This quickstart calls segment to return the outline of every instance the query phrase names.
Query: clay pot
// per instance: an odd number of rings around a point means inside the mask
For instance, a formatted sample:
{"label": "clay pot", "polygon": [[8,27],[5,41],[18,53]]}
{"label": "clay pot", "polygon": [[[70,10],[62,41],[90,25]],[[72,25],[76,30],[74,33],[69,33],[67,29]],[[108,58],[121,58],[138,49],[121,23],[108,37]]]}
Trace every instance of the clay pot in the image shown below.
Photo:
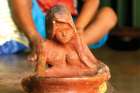
{"label": "clay pot", "polygon": [[101,93],[99,89],[99,88],[101,85],[102,84],[108,80],[108,73],[104,71],[103,73],[98,73],[97,75],[91,76],[74,77],[68,78],[49,78],[41,77],[31,76],[24,79],[23,78],[22,85],[23,87],[26,92],[31,93]]}

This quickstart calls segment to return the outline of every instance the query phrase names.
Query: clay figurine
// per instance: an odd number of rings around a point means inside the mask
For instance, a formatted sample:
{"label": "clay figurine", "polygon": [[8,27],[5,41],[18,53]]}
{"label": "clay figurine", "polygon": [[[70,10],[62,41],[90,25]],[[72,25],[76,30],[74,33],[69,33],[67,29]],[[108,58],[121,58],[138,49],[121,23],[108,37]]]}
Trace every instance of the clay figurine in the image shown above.
{"label": "clay figurine", "polygon": [[25,90],[29,93],[100,93],[99,91],[99,87],[110,78],[109,68],[99,60],[95,57],[88,47],[86,43],[82,41],[78,32],[77,31],[73,21],[70,13],[66,7],[62,5],[56,5],[56,6],[52,8],[47,12],[46,23],[48,38],[45,43],[46,47],[46,52],[45,50],[46,56],[46,62],[38,63],[37,62],[35,75],[23,79],[22,84]]}

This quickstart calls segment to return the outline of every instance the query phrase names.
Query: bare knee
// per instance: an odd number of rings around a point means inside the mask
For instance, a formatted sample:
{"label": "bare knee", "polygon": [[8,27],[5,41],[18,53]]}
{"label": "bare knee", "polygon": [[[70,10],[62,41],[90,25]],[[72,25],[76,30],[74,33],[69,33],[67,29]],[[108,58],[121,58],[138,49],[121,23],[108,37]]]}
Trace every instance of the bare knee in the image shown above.
{"label": "bare knee", "polygon": [[103,19],[107,22],[109,22],[110,26],[113,26],[111,27],[115,26],[115,25],[117,22],[117,16],[115,12],[112,8],[108,7],[105,7],[101,9],[99,13],[99,17],[98,15],[99,19],[101,16],[101,19]]}

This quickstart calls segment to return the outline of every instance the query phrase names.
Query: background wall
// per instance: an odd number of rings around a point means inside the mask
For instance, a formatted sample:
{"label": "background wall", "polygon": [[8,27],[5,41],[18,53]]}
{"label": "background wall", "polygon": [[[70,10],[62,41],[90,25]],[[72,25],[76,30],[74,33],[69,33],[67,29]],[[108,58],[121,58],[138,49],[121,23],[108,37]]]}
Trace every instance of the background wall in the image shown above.
{"label": "background wall", "polygon": [[140,0],[133,0],[133,23],[135,27],[140,27]]}

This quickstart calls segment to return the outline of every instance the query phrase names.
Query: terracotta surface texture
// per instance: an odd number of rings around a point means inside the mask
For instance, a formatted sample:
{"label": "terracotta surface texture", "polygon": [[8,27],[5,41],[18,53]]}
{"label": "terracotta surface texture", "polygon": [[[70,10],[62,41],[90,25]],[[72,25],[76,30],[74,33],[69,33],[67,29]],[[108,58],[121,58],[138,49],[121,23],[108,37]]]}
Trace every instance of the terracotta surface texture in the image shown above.
{"label": "terracotta surface texture", "polygon": [[47,26],[47,32],[49,36],[47,40],[45,45],[46,49],[46,62],[37,62],[35,75],[24,79],[22,82],[22,84],[25,90],[32,93],[99,93],[99,86],[110,78],[110,75],[109,68],[94,56],[92,52],[89,49],[86,43],[82,41],[82,40],[76,29],[69,11],[64,6],[58,5],[48,11],[47,14],[46,22]]}

